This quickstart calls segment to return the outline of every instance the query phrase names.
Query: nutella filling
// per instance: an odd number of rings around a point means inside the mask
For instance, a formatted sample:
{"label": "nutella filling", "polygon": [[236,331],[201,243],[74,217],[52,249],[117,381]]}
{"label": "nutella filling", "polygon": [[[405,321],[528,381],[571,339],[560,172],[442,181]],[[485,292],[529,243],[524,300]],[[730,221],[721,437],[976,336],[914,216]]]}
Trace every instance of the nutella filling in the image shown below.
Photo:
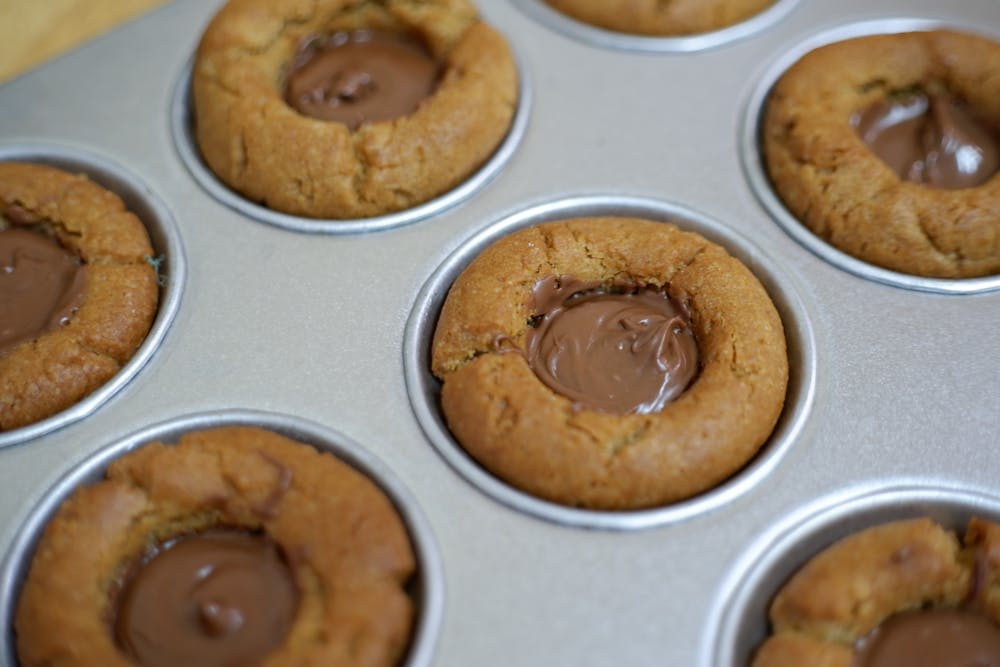
{"label": "nutella filling", "polygon": [[969,611],[945,609],[931,609],[898,614],[885,621],[856,646],[852,667],[1000,667],[1000,629],[985,616]]}
{"label": "nutella filling", "polygon": [[852,121],[862,139],[877,156],[903,179],[944,189],[958,189],[978,186],[990,179],[1000,167],[1000,137],[971,113],[960,101],[948,95],[916,93],[899,99],[888,99],[877,102],[855,116]]}
{"label": "nutella filling", "polygon": [[160,544],[137,567],[119,594],[114,631],[119,646],[139,664],[145,667],[214,667],[254,664],[283,643],[291,625],[298,605],[298,591],[291,572],[278,546],[265,535],[234,529],[214,529],[204,532],[180,537]]}
{"label": "nutella filling", "polygon": [[[0,230],[0,354],[7,352],[19,343],[36,338],[65,325],[81,306],[85,298],[86,280],[86,269],[79,258],[65,249],[53,237],[21,227],[14,226]],[[3,212],[6,217],[13,218],[9,210]]]}
{"label": "nutella filling", "polygon": [[302,114],[317,119],[343,123],[353,130],[365,123],[391,120],[411,113],[434,91],[439,77],[439,67],[433,57],[419,41],[402,35],[383,32],[361,30],[352,32],[340,32],[326,38],[314,38],[305,42],[291,65],[287,76],[285,96],[287,103]]}
{"label": "nutella filling", "polygon": [[684,391],[698,370],[698,351],[688,314],[663,291],[633,285],[604,287],[563,276],[543,278],[535,286],[533,294],[536,325],[528,330],[525,356],[536,375],[550,388],[587,408],[610,413],[655,413]]}

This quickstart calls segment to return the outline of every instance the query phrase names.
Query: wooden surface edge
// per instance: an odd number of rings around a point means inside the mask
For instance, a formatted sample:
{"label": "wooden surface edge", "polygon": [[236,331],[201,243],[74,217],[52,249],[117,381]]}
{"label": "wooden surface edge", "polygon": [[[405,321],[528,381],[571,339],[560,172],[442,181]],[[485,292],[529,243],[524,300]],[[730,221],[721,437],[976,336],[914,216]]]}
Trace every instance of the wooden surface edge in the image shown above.
{"label": "wooden surface edge", "polygon": [[0,5],[0,83],[5,82],[70,50],[158,7],[167,4],[168,0],[1,0]]}

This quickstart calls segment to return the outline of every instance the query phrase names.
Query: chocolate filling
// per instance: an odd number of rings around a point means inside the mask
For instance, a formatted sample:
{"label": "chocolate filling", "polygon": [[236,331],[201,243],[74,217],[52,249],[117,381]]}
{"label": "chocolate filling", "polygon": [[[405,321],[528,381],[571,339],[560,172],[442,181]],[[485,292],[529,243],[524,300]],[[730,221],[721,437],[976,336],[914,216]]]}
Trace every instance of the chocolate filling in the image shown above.
{"label": "chocolate filling", "polygon": [[422,101],[433,93],[439,78],[439,66],[427,49],[417,40],[400,34],[362,30],[351,32],[341,32],[325,38],[313,38],[303,43],[288,71],[285,92],[285,101],[302,114],[317,119],[345,123],[352,131],[364,123],[392,120],[412,113]]}
{"label": "chocolate filling", "polygon": [[689,317],[683,305],[677,303],[662,290],[632,285],[604,286],[567,277],[551,276],[538,281],[533,290],[533,327],[527,331],[525,356],[536,375],[551,389],[590,409],[613,413],[654,413],[679,396],[688,386],[698,370],[698,352]]}
{"label": "chocolate filling", "polygon": [[1000,628],[983,615],[971,611],[948,609],[926,609],[898,614],[888,619],[857,644],[852,667],[1000,667]]}
{"label": "chocolate filling", "polygon": [[878,157],[903,179],[944,189],[958,189],[978,186],[990,179],[1000,167],[1000,139],[997,132],[980,119],[961,101],[947,94],[916,92],[879,101],[854,116],[852,123],[863,140]]}
{"label": "chocolate filling", "polygon": [[266,535],[238,529],[217,528],[199,533],[181,536],[158,544],[127,574],[118,594],[114,633],[119,646],[142,667],[218,667],[222,665],[255,664],[283,643],[291,626],[297,609],[299,593],[286,559],[279,547]]}
{"label": "chocolate filling", "polygon": [[[65,325],[84,303],[86,287],[86,269],[78,257],[61,246],[55,238],[42,232],[15,225],[7,228],[0,222],[0,354],[7,352],[20,343],[31,340]],[[24,221],[26,213],[17,206],[0,210],[0,220]]]}

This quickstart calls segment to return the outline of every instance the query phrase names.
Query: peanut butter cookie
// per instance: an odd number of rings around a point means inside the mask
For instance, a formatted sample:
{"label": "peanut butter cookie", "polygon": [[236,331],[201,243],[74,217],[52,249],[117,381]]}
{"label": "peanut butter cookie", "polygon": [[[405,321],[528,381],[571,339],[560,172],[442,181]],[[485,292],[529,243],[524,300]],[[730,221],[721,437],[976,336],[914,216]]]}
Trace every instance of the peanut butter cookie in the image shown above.
{"label": "peanut butter cookie", "polygon": [[79,175],[74,175],[46,166],[9,162],[0,164],[0,317],[0,431],[28,425],[68,408],[104,384],[128,362],[148,333],[158,308],[157,274],[149,260],[153,252],[145,227],[115,194]]}
{"label": "peanut butter cookie", "polygon": [[956,535],[928,519],[903,520],[870,528],[841,540],[814,557],[785,584],[771,604],[770,617],[774,634],[759,649],[753,661],[753,667],[791,667],[801,665],[821,665],[827,667],[885,667],[911,664],[996,664],[1000,659],[1000,608],[997,604],[1000,575],[1000,526],[974,517],[970,523],[962,546]]}
{"label": "peanut butter cookie", "polygon": [[1000,43],[983,37],[946,31],[867,36],[827,45],[804,56],[781,77],[769,95],[761,136],[770,180],[789,211],[818,236],[843,251],[869,263],[903,273],[942,278],[967,278],[1000,273],[1000,78]]}
{"label": "peanut butter cookie", "polygon": [[198,47],[193,77],[196,137],[203,158],[219,178],[236,191],[275,210],[308,217],[342,219],[365,218],[407,209],[448,191],[467,178],[490,157],[508,132],[518,100],[518,74],[505,38],[480,20],[468,0],[322,0],[307,3],[294,0],[230,0],[209,24]]}
{"label": "peanut butter cookie", "polygon": [[37,548],[17,607],[15,630],[21,667],[48,665],[90,666],[259,664],[263,667],[286,665],[356,665],[391,667],[398,664],[408,645],[414,615],[412,599],[405,588],[416,567],[406,528],[387,497],[365,476],[329,454],[260,428],[227,427],[184,434],[177,444],[149,443],[109,465],[104,481],[76,490],[47,526]]}
{"label": "peanut butter cookie", "polygon": [[528,493],[566,505],[600,509],[636,509],[672,503],[710,489],[740,469],[767,439],[783,409],[788,375],[788,360],[782,322],[766,291],[745,266],[705,238],[665,223],[626,218],[584,218],[531,226],[502,238],[476,258],[455,281],[442,308],[432,346],[432,371],[443,383],[441,403],[449,428],[464,448],[493,474]]}
{"label": "peanut butter cookie", "polygon": [[613,31],[654,36],[675,36],[688,35],[718,30],[745,20],[761,12],[773,4],[775,0],[675,0],[668,2],[656,0],[545,0],[548,4],[574,19]]}

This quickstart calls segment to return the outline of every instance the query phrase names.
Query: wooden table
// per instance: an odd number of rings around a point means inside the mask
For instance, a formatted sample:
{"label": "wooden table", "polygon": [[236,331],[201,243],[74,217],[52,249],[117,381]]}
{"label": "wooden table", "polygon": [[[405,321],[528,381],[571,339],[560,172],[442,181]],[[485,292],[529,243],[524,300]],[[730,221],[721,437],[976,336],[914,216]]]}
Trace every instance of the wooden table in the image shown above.
{"label": "wooden table", "polygon": [[139,16],[158,6],[165,4],[170,0],[0,0],[0,83],[7,80],[115,27],[128,20]]}

